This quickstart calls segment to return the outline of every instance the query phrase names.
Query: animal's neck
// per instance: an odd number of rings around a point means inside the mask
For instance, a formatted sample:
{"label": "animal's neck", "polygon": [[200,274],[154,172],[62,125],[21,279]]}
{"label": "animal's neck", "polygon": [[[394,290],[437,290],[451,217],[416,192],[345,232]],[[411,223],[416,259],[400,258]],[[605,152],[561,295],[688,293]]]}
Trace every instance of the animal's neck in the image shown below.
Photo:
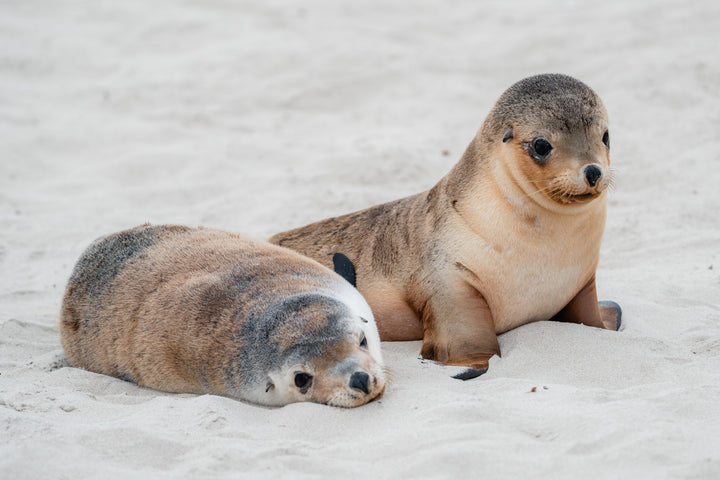
{"label": "animal's neck", "polygon": [[483,176],[482,172],[486,167],[488,162],[487,147],[482,145],[477,135],[469,144],[460,160],[440,182],[446,195],[453,201],[463,201],[469,196],[473,194],[473,184],[477,178]]}

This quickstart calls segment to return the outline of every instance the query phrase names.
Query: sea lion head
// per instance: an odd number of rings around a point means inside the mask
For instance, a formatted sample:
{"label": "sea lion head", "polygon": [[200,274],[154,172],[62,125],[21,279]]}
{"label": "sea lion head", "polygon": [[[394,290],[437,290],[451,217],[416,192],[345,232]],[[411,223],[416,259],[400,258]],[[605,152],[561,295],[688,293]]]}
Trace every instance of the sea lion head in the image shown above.
{"label": "sea lion head", "polygon": [[526,78],[513,85],[503,93],[491,111],[480,132],[481,141],[499,151],[506,168],[515,182],[536,202],[554,209],[559,205],[583,205],[598,199],[612,183],[609,155],[610,141],[607,113],[598,95],[585,84],[569,76],[557,74],[545,74]]}
{"label": "sea lion head", "polygon": [[362,405],[382,395],[385,389],[386,375],[380,351],[380,339],[369,306],[361,317],[348,305],[332,296],[315,293],[308,293],[289,297],[271,308],[269,320],[266,324],[267,339],[264,350],[254,354],[264,357],[260,363],[267,367],[256,387],[263,390],[257,392],[259,403],[278,406],[296,402],[308,401],[342,407],[354,407]]}

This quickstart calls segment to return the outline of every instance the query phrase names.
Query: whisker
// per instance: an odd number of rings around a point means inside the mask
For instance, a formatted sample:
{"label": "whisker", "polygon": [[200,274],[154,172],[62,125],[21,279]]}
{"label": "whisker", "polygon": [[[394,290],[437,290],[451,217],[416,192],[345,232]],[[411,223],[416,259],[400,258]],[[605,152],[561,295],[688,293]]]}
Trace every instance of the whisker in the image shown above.
{"label": "whisker", "polygon": [[616,174],[617,170],[611,167],[607,170],[609,170],[609,175],[608,188],[612,190],[616,190]]}
{"label": "whisker", "polygon": [[544,182],[549,182],[549,184],[542,188],[539,188],[533,192],[534,194],[541,193],[547,193],[551,191],[556,188],[555,182],[556,184],[557,177],[550,177],[552,178],[544,179],[539,181],[535,181],[531,180],[530,183],[536,186]]}
{"label": "whisker", "polygon": [[393,374],[392,373],[390,369],[384,366],[383,368],[382,366],[382,371],[384,375],[385,379],[385,384],[387,385],[391,384],[394,380]]}

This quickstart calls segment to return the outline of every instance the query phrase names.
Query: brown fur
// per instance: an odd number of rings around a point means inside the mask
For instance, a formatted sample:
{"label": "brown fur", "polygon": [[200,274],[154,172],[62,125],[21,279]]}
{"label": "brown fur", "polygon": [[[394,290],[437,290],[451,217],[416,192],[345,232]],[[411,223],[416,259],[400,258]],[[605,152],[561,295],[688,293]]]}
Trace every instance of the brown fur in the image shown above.
{"label": "brown fur", "polygon": [[[287,398],[272,399],[265,391],[275,387],[281,372],[293,365],[287,363],[291,357],[300,370],[312,367],[316,385],[307,396],[293,394],[292,401],[309,400],[325,403],[332,399],[331,389],[342,390],[348,383],[331,370],[353,354],[370,375],[383,377],[382,366],[369,354],[358,347],[361,321],[349,307],[325,292],[344,290],[358,294],[337,275],[313,261],[292,251],[225,232],[176,226],[142,226],[102,238],[93,244],[79,261],[68,284],[63,304],[60,325],[61,341],[71,365],[133,381],[141,385],[171,392],[206,393],[226,395],[266,404],[283,404]],[[382,393],[384,383],[381,377],[379,384],[369,395],[358,395],[347,406],[361,405]],[[375,341],[369,331],[368,342]]]}
{"label": "brown fur", "polygon": [[[594,275],[598,261],[606,207],[605,189],[611,184],[608,150],[602,140],[608,120],[600,99],[587,85],[564,75],[539,75],[516,83],[501,96],[457,165],[430,191],[272,236],[269,241],[298,251],[330,266],[333,253],[342,252],[355,264],[358,287],[373,308],[382,340],[423,340],[422,356],[443,363],[485,368],[491,355],[500,353],[496,335],[522,324],[559,316],[564,320],[615,329],[613,312],[606,312],[604,323],[595,296]],[[555,148],[544,162],[531,158],[534,140],[543,137]],[[586,182],[581,169],[592,164],[603,173],[595,187]]]}

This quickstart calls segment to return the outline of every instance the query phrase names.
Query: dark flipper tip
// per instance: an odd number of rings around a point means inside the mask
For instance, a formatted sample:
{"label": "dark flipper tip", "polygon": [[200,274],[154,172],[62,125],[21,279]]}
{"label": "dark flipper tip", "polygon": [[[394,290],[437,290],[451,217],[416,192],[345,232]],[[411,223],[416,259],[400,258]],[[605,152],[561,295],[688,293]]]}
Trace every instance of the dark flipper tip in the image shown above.
{"label": "dark flipper tip", "polygon": [[463,380],[469,380],[477,377],[487,372],[488,368],[479,369],[469,368],[465,370],[452,376],[452,378]]}
{"label": "dark flipper tip", "polygon": [[615,310],[616,314],[616,330],[619,330],[622,323],[622,310],[619,304],[613,301],[600,301],[598,303],[599,307],[604,308],[611,308]]}
{"label": "dark flipper tip", "polygon": [[342,253],[335,253],[333,256],[333,261],[334,271],[340,275],[355,287],[357,287],[356,280],[356,273],[354,267],[352,263],[348,257]]}

